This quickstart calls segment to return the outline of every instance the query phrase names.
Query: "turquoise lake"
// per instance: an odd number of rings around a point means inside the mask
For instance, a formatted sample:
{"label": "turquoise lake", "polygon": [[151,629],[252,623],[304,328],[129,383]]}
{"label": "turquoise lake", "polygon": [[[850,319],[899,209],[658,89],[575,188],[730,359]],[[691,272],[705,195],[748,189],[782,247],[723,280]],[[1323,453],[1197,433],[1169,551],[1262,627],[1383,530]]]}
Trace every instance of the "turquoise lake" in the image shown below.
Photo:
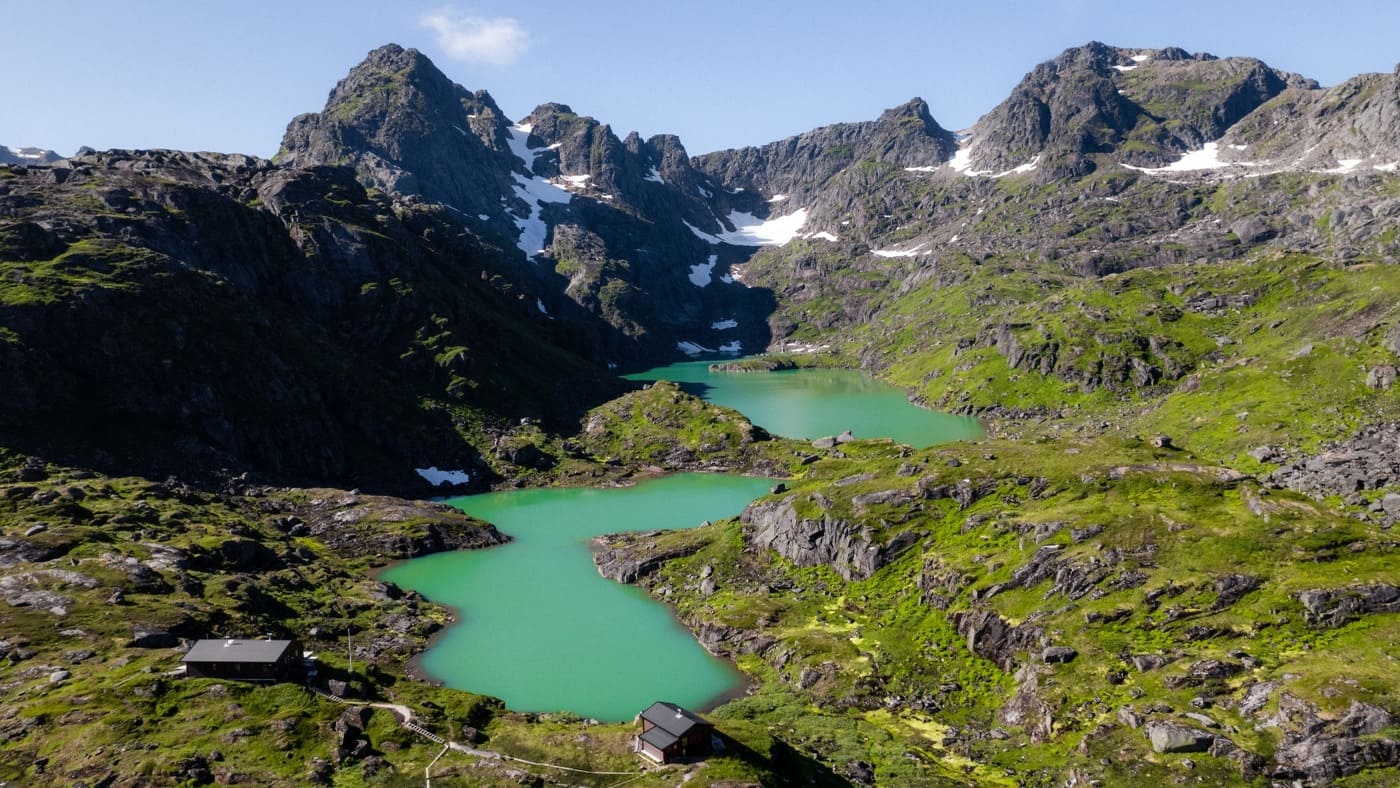
{"label": "turquoise lake", "polygon": [[[567,711],[605,721],[627,720],[658,699],[700,709],[743,687],[743,679],[729,663],[709,655],[664,607],[637,589],[600,577],[592,561],[589,540],[604,533],[685,528],[736,515],[769,488],[771,480],[719,474],[679,474],[624,488],[550,488],[472,495],[446,501],[468,514],[490,522],[514,539],[510,544],[485,550],[444,553],[404,562],[384,572],[383,578],[458,610],[459,618],[420,659],[425,671],[449,686],[502,698],[513,710],[541,712]],[[628,376],[635,380],[673,380],[706,399],[738,410],[772,433],[798,439],[837,434],[848,429],[861,438],[888,437],[919,447],[982,435],[976,421],[927,411],[910,404],[902,391],[855,371],[806,369],[765,373],[710,373],[707,362],[687,362]]]}
{"label": "turquoise lake", "polygon": [[695,527],[705,520],[735,516],[773,483],[766,479],[714,474],[679,474],[624,488],[568,488],[520,490],[450,499],[449,504],[495,525],[514,539],[513,543],[484,550],[441,553],[391,567],[382,577],[459,610],[459,619],[420,659],[425,670],[450,686],[499,697],[518,711],[567,711],[606,721],[628,720],[657,699],[699,708],[742,685],[742,679],[729,664],[710,655],[676,622],[668,608],[649,599],[641,590],[603,578],[593,564],[588,543],[592,536],[628,531]]}
{"label": "turquoise lake", "polygon": [[851,430],[856,438],[888,437],[918,448],[949,441],[982,437],[982,429],[975,419],[931,411],[910,403],[904,391],[858,371],[841,369],[802,369],[749,373],[711,372],[709,360],[679,363],[624,376],[633,381],[667,380],[677,382],[686,390],[709,401],[738,410],[756,424],[774,434],[792,438],[816,438]]}

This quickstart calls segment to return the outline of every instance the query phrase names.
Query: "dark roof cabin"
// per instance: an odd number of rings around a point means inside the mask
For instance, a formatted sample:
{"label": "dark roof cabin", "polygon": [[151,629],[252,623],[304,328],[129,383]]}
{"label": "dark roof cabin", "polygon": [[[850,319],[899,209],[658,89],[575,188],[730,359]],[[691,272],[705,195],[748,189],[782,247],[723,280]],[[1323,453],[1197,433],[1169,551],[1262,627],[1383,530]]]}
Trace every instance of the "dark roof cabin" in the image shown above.
{"label": "dark roof cabin", "polygon": [[656,702],[640,714],[642,729],[636,740],[636,752],[658,763],[669,763],[682,758],[707,755],[712,752],[713,725],[695,714],[677,705],[665,702]]}
{"label": "dark roof cabin", "polygon": [[198,677],[271,682],[290,680],[301,665],[302,656],[299,644],[293,640],[255,640],[221,639],[197,641],[182,659],[188,677]]}

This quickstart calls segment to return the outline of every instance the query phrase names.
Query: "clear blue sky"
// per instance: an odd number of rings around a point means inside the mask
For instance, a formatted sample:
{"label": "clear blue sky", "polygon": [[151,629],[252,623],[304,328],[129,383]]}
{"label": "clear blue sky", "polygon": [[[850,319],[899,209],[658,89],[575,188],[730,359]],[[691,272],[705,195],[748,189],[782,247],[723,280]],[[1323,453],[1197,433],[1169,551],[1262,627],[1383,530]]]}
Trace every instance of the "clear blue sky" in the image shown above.
{"label": "clear blue sky", "polygon": [[48,147],[66,154],[79,147],[163,147],[272,155],[291,116],[321,108],[332,85],[369,50],[388,41],[421,49],[454,80],[472,89],[487,88],[513,119],[545,101],[560,101],[611,124],[616,132],[677,133],[692,153],[774,140],[830,122],[870,119],[915,95],[925,97],[941,124],[956,129],[969,125],[998,102],[1029,69],[1067,47],[1093,40],[1124,46],[1175,46],[1222,55],[1249,55],[1331,85],[1365,71],[1390,71],[1400,59],[1400,3],[1371,0],[1135,3],[1118,0],[828,2],[571,0],[437,2],[342,0],[290,0],[216,3],[197,0],[53,0],[5,4],[0,13],[6,35],[0,50],[0,144]]}

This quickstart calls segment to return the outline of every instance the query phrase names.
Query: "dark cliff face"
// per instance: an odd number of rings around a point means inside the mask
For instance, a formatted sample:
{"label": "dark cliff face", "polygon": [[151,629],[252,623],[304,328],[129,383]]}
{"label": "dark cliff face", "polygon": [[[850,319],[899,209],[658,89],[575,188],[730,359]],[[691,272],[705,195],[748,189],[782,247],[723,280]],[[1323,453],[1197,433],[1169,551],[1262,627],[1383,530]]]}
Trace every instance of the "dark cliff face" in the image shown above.
{"label": "dark cliff face", "polygon": [[1218,58],[1204,54],[1191,55],[1177,48],[1154,50],[1121,49],[1094,42],[1065,52],[1033,69],[1002,103],[978,121],[969,140],[971,168],[975,171],[1004,172],[1034,161],[1041,181],[1086,175],[1096,168],[1095,154],[1111,154],[1114,159],[1143,166],[1158,166],[1221,136],[1227,128],[1290,86],[1307,87],[1316,83],[1273,69],[1253,58]]}
{"label": "dark cliff face", "polygon": [[[560,104],[544,104],[513,125],[483,90],[473,93],[453,83],[418,51],[390,45],[374,51],[338,84],[321,113],[300,116],[289,125],[277,162],[293,169],[328,164],[349,164],[363,184],[406,200],[445,204],[466,231],[501,247],[501,264],[518,266],[526,293],[578,338],[573,349],[601,362],[633,364],[678,358],[677,343],[690,342],[713,349],[736,342],[747,351],[763,349],[769,338],[763,317],[771,308],[771,297],[725,279],[726,266],[746,258],[751,248],[716,249],[685,226],[715,233],[730,229],[720,220],[736,207],[728,194],[706,184],[675,137],[619,139],[610,127]],[[742,314],[758,316],[720,334],[710,327]],[[693,266],[704,266],[710,276],[693,280]],[[767,207],[750,199],[741,205],[751,211]]]}
{"label": "dark cliff face", "polygon": [[478,228],[493,227],[504,239],[508,224],[500,197],[510,193],[512,162],[503,140],[509,123],[486,91],[471,92],[449,80],[420,52],[391,45],[375,50],[335,86],[322,112],[297,116],[289,125],[276,161],[293,168],[326,165],[350,165],[366,186],[390,193],[449,205],[468,216],[487,215],[487,220],[478,220]]}
{"label": "dark cliff face", "polygon": [[809,205],[821,198],[837,201],[850,196],[849,187],[831,193],[830,189],[842,174],[865,163],[899,167],[936,166],[948,160],[956,149],[955,135],[940,126],[931,116],[927,104],[916,97],[902,106],[886,110],[877,121],[831,125],[766,145],[712,153],[697,158],[696,163],[699,168],[730,188],[743,188],[769,195],[784,194],[795,205]]}
{"label": "dark cliff face", "polygon": [[8,276],[0,294],[0,367],[8,389],[0,405],[0,427],[15,445],[52,453],[95,454],[98,464],[184,475],[217,469],[252,470],[288,483],[334,483],[384,489],[410,489],[421,482],[412,469],[434,465],[475,471],[482,432],[467,423],[541,416],[558,426],[620,389],[606,374],[563,349],[555,327],[520,295],[519,285],[492,265],[493,255],[437,209],[417,209],[368,195],[348,168],[288,170],[248,157],[158,152],[111,152],[76,157],[60,167],[0,170],[0,252]]}

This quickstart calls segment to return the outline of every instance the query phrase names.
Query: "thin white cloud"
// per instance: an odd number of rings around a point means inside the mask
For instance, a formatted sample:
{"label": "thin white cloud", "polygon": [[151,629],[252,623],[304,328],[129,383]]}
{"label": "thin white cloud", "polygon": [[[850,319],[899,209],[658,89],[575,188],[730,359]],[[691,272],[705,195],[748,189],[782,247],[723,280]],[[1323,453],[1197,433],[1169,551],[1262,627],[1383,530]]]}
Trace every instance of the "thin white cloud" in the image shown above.
{"label": "thin white cloud", "polygon": [[426,15],[420,19],[420,26],[435,31],[438,45],[453,59],[504,67],[514,62],[529,47],[530,35],[517,19],[506,17],[490,19],[468,15],[447,8]]}

